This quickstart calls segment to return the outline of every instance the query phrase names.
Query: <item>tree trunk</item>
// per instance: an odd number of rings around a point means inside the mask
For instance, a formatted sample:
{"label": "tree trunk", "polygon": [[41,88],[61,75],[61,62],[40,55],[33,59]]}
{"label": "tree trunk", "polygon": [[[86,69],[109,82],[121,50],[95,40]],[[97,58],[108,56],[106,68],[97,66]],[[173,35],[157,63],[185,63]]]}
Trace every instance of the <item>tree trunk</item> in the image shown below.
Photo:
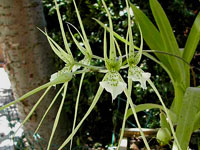
{"label": "tree trunk", "polygon": [[[36,27],[44,29],[45,25],[45,21],[42,7],[41,0],[0,0],[0,47],[3,51],[5,61],[7,70],[14,94],[15,98],[17,98],[29,91],[49,81],[49,77],[54,71],[54,66],[51,57],[51,50],[47,41],[45,37]],[[33,133],[37,126],[43,114],[52,100],[55,90],[51,90],[48,94],[32,116],[29,121],[24,127],[25,131]],[[59,105],[58,101],[54,106],[53,110],[49,113],[43,124],[39,133],[44,139],[48,142],[51,132],[53,124],[57,111]],[[40,93],[30,97],[25,100],[18,105],[21,120],[23,120],[40,97],[42,93],[41,91]],[[56,145],[61,144],[65,137],[63,130],[66,128],[64,123],[60,123],[59,127],[57,128],[55,137],[53,141]],[[65,115],[65,119],[59,119],[62,120],[66,120],[67,117]],[[45,147],[43,144],[43,150]]]}

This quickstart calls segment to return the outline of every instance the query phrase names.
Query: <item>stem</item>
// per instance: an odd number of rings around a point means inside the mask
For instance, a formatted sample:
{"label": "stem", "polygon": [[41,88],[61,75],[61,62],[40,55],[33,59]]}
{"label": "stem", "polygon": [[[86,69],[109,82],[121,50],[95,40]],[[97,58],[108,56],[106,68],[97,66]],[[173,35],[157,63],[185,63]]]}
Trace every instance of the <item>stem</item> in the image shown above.
{"label": "stem", "polygon": [[91,66],[87,65],[77,62],[73,63],[76,65],[77,65],[87,68],[94,70],[98,70],[105,69],[105,67],[101,67],[93,66],[89,65]]}

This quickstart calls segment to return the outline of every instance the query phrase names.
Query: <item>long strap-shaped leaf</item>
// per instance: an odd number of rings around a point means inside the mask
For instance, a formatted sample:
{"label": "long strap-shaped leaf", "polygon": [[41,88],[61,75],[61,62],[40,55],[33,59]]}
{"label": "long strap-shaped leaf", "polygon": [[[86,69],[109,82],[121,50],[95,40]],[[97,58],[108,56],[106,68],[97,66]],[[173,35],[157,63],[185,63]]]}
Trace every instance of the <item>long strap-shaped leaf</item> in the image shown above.
{"label": "long strap-shaped leaf", "polygon": [[62,150],[65,146],[66,145],[67,145],[70,140],[71,140],[78,130],[82,124],[91,112],[95,106],[99,99],[103,91],[103,89],[100,85],[99,88],[92,103],[89,108],[85,115],[79,123],[74,130],[68,137],[64,142],[59,148],[58,150]]}
{"label": "long strap-shaped leaf", "polygon": [[[78,108],[80,96],[82,85],[85,75],[85,73],[83,73],[81,77],[80,83],[79,86],[78,94],[76,100],[75,111],[73,124],[72,131],[73,132],[75,128],[77,116],[78,110]],[[71,140],[70,146],[70,150],[72,149],[73,137]]]}
{"label": "long strap-shaped leaf", "polygon": [[48,144],[47,150],[50,150],[51,143],[55,132],[59,121],[60,116],[64,102],[66,96],[67,86],[68,88],[68,83],[67,81],[64,85],[64,91],[62,100],[59,108],[55,119],[53,127],[50,138]]}
{"label": "long strap-shaped leaf", "polygon": [[183,53],[183,59],[184,59],[189,63],[190,63],[193,57],[195,51],[199,42],[200,38],[200,13],[199,13],[196,18],[194,22],[190,32],[187,40],[186,43]]}
{"label": "long strap-shaped leaf", "polygon": [[[163,41],[162,40],[159,32],[155,26],[154,25],[143,12],[132,4],[130,2],[130,5],[134,13],[135,18],[136,20],[139,24],[142,31],[143,35],[145,41],[151,49],[156,49],[162,51],[164,51],[163,45]],[[158,58],[168,67],[166,68],[170,68],[169,63],[166,57],[159,54],[155,53]]]}
{"label": "long strap-shaped leaf", "polygon": [[[168,52],[172,54],[174,54],[178,56],[181,56],[181,52],[180,51],[176,40],[170,24],[168,19],[163,9],[160,4],[159,4],[157,0],[150,0],[150,5],[154,18],[159,29],[162,40],[163,41],[164,49]],[[176,76],[178,81],[183,81],[185,78],[185,73],[183,70],[184,66],[182,61],[179,60],[172,57],[166,56],[167,57],[170,64],[170,65],[175,73],[175,77]],[[180,75],[181,73],[181,77]]]}
{"label": "long strap-shaped leaf", "polygon": [[45,118],[47,114],[55,102],[57,98],[63,89],[64,87],[64,83],[58,92],[57,92],[54,98],[49,106],[45,112],[41,120],[40,121],[40,122],[37,127],[34,133],[35,135],[37,133],[40,127],[43,122],[43,121]]}

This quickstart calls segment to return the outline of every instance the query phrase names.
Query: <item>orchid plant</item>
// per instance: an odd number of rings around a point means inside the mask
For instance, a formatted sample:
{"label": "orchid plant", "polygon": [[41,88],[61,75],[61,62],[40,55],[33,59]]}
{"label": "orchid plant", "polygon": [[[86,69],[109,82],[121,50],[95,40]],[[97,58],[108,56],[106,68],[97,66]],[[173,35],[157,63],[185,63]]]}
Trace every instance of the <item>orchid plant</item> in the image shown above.
{"label": "orchid plant", "polygon": [[[166,129],[169,137],[172,133],[176,147],[180,150],[183,148],[179,143],[173,125],[174,115],[173,111],[167,109],[158,91],[150,78],[151,77],[151,73],[143,71],[139,66],[142,55],[147,56],[162,65],[160,66],[166,67],[151,55],[143,51],[143,33],[146,37],[146,34],[141,25],[140,21],[137,25],[140,31],[141,41],[140,47],[135,46],[133,42],[132,25],[131,16],[129,12],[130,8],[128,0],[124,0],[126,1],[128,17],[128,26],[126,40],[113,31],[113,25],[110,13],[104,1],[105,0],[101,0],[107,14],[109,22],[109,27],[105,26],[102,22],[96,19],[95,20],[103,27],[104,31],[103,48],[104,58],[93,55],[81,18],[75,0],[73,0],[81,31],[80,33],[72,24],[68,23],[68,28],[73,40],[77,47],[84,56],[83,60],[75,61],[73,54],[69,46],[65,33],[58,5],[56,0],[54,0],[63,40],[65,49],[61,48],[48,34],[46,31],[41,31],[46,37],[54,53],[65,63],[65,67],[61,70],[53,74],[49,82],[33,90],[16,100],[0,108],[0,110],[26,99],[27,97],[40,91],[46,89],[44,93],[34,106],[23,122],[20,127],[26,123],[40,103],[44,97],[52,87],[62,83],[62,86],[53,99],[40,122],[35,132],[37,133],[45,117],[57,99],[59,95],[63,92],[61,103],[56,116],[47,149],[48,150],[50,149],[52,140],[57,127],[63,105],[66,97],[68,84],[72,78],[75,78],[75,75],[81,74],[81,80],[79,85],[79,89],[77,94],[72,132],[58,149],[62,150],[71,140],[70,149],[72,148],[72,140],[76,133],[95,106],[104,90],[111,94],[113,103],[117,96],[123,93],[126,95],[127,100],[122,127],[122,130],[119,141],[119,146],[123,136],[126,120],[130,113],[128,109],[130,108],[131,112],[134,116],[141,135],[147,149],[150,150],[150,147],[140,125],[137,114],[137,107],[131,97],[132,90],[132,82],[139,82],[144,91],[147,89],[147,82],[155,92],[162,105],[152,104],[146,104],[140,105],[140,111],[153,108],[158,108],[162,110],[162,116],[165,116],[163,120],[165,120],[169,127]],[[99,87],[95,96],[88,110],[80,122],[77,124],[76,120],[80,95],[85,74],[94,70],[105,74],[101,82],[99,82]],[[100,59],[104,61],[106,67],[92,66],[91,63],[91,59]],[[125,61],[121,51],[117,39],[119,39],[125,43]],[[120,70],[128,68],[128,82],[125,81],[120,74]],[[81,38],[83,45],[72,35],[71,27],[75,29]],[[107,46],[107,36],[109,33],[109,50]],[[132,7],[136,12],[137,10],[133,5]]]}

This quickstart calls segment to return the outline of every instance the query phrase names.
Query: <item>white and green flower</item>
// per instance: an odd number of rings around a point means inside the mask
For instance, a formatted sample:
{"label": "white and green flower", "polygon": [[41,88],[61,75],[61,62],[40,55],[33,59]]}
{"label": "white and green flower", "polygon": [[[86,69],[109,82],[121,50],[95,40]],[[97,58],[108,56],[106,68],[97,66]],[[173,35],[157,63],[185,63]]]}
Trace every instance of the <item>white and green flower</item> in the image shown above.
{"label": "white and green flower", "polygon": [[128,78],[132,79],[132,81],[139,81],[141,85],[141,86],[143,89],[147,89],[146,85],[146,81],[150,79],[151,74],[147,72],[145,72],[140,68],[137,66],[130,66],[128,76]]}
{"label": "white and green flower", "polygon": [[100,86],[102,86],[107,92],[111,93],[112,97],[112,100],[114,100],[118,95],[122,93],[127,86],[127,85],[122,79],[119,73],[116,71],[113,72],[109,71],[105,76],[102,82],[100,82]]}

